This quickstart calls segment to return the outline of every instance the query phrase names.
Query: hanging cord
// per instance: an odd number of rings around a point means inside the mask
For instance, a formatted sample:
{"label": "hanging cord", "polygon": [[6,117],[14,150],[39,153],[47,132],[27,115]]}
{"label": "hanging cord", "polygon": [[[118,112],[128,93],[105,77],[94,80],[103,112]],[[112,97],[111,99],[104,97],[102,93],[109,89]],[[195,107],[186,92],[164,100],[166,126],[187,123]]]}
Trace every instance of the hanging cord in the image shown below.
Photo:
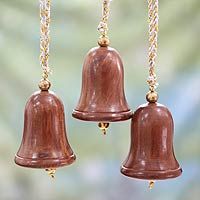
{"label": "hanging cord", "polygon": [[49,89],[51,85],[48,79],[49,75],[51,72],[49,65],[49,54],[50,36],[50,12],[51,0],[41,0],[39,1],[40,5],[40,64],[42,68],[43,72],[42,74],[42,78],[39,84],[39,88],[42,90],[47,90]]}
{"label": "hanging cord", "polygon": [[157,102],[158,98],[158,93],[157,95],[156,89],[158,86],[157,77],[155,71],[157,54],[158,40],[158,22],[159,18],[158,13],[158,0],[148,0],[148,9],[149,27],[149,77],[147,81],[149,85],[149,91],[147,95],[147,101],[148,101],[152,103]]}
{"label": "hanging cord", "polygon": [[[105,47],[109,46],[110,42],[108,35],[108,22],[110,11],[110,4],[112,0],[101,0],[103,1],[102,10],[102,17],[100,22],[98,26],[98,30],[100,34],[100,36],[98,42],[99,46],[104,47]],[[104,135],[106,135],[106,132],[109,127],[109,123],[105,122],[100,122],[99,121],[98,126]]]}
{"label": "hanging cord", "polygon": [[[49,87],[50,89],[51,84],[48,79],[49,75],[51,72],[49,65],[49,54],[50,36],[50,14],[51,0],[39,0],[40,6],[40,64],[42,68],[43,72],[42,74],[42,78],[39,84],[39,88],[43,91],[48,91]],[[48,173],[48,174],[51,178],[55,178],[56,169],[52,168],[48,168],[50,169],[45,169]]]}
{"label": "hanging cord", "polygon": [[98,28],[98,32],[99,30],[100,36],[98,42],[99,45],[103,47],[105,47],[109,46],[110,40],[109,42],[109,38],[107,34],[108,34],[108,22],[110,11],[110,4],[112,0],[103,0],[102,13],[102,18],[100,22]]}
{"label": "hanging cord", "polygon": [[[149,91],[146,96],[147,101],[150,103],[156,103],[158,99],[158,95],[156,91],[157,86],[158,88],[157,77],[155,72],[156,62],[157,53],[158,41],[158,18],[159,20],[158,11],[158,0],[148,0],[148,7],[149,27],[149,77],[147,81],[149,85]],[[150,180],[149,183],[149,189],[153,189],[155,182],[154,180]]]}

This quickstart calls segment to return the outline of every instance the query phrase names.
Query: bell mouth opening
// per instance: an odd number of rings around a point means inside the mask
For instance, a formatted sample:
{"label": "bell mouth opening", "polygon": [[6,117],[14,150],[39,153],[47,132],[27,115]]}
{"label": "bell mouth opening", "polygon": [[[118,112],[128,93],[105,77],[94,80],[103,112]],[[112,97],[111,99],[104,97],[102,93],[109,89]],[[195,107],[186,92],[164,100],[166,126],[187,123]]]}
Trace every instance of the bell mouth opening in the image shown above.
{"label": "bell mouth opening", "polygon": [[86,121],[103,122],[111,122],[124,121],[130,119],[132,116],[133,115],[132,110],[125,111],[121,112],[98,112],[89,112],[74,110],[72,114],[73,117],[80,120]]}
{"label": "bell mouth opening", "polygon": [[60,158],[50,159],[38,159],[24,158],[17,155],[15,156],[15,160],[14,160],[16,164],[22,167],[33,168],[42,169],[57,168],[66,166],[71,164],[76,160],[76,156],[73,154],[67,158],[63,158],[59,159]]}
{"label": "bell mouth opening", "polygon": [[182,173],[182,168],[178,167],[177,169],[171,170],[155,170],[143,171],[135,170],[128,168],[124,166],[121,167],[121,172],[122,174],[131,178],[141,179],[146,180],[163,180],[168,179],[175,178],[181,175]]}

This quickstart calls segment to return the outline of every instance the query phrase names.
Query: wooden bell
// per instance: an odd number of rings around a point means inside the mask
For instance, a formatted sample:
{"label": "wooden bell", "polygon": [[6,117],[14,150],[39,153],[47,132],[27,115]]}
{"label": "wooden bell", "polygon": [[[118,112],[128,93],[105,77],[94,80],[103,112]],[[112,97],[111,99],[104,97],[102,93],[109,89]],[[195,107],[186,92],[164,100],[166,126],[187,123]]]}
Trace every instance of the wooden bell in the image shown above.
{"label": "wooden bell", "polygon": [[91,49],[87,55],[84,64],[83,68],[82,81],[82,89],[79,101],[77,106],[72,115],[76,118],[82,120],[89,121],[106,122],[110,122],[126,120],[132,117],[132,112],[129,108],[125,97],[124,90],[124,73],[122,61],[117,51],[114,49],[105,45],[105,47],[102,46]]}
{"label": "wooden bell", "polygon": [[148,103],[140,106],[134,114],[132,119],[131,132],[131,145],[129,154],[126,160],[121,168],[121,172],[125,175],[131,177],[140,179],[155,180],[174,178],[181,175],[182,171],[175,157],[173,147],[173,138],[174,126],[172,116],[168,109],[164,106],[160,104],[156,103]]}
{"label": "wooden bell", "polygon": [[15,163],[21,166],[35,168],[53,169],[74,163],[75,156],[68,142],[66,135],[64,109],[63,105],[61,101],[53,92],[47,91],[40,91],[33,94],[28,101],[26,105],[24,119],[24,129],[22,142],[18,152],[15,158]]}

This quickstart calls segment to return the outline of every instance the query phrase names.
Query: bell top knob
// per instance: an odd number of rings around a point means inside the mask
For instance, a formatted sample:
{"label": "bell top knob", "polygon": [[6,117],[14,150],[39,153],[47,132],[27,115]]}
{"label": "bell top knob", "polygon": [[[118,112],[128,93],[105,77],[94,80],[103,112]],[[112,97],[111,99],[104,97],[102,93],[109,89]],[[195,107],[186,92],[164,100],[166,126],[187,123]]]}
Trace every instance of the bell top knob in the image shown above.
{"label": "bell top knob", "polygon": [[47,79],[42,79],[39,83],[38,85],[41,91],[48,91],[50,89],[51,85],[50,81]]}

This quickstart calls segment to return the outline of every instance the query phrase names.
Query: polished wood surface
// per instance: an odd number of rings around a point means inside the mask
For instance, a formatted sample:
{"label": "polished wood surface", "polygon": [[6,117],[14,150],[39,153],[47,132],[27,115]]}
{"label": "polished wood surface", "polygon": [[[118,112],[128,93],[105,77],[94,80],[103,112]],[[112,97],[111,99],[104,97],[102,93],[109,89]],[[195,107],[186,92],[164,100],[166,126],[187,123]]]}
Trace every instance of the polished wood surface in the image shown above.
{"label": "polished wood surface", "polygon": [[132,119],[131,132],[131,146],[129,154],[121,169],[121,171],[124,175],[135,178],[144,179],[156,180],[163,179],[174,178],[181,175],[182,171],[175,157],[173,147],[173,142],[174,126],[172,116],[168,109],[164,106],[160,104],[156,103],[148,103],[140,106],[134,114]]}
{"label": "polished wood surface", "polygon": [[131,118],[132,112],[129,108],[125,97],[124,90],[124,73],[122,61],[118,53],[115,49],[108,47],[97,47],[90,50],[85,59],[82,76],[82,86],[81,95],[77,106],[73,113],[73,117],[77,118],[81,120],[92,121],[99,121],[108,122],[126,120]]}
{"label": "polished wood surface", "polygon": [[76,159],[69,144],[66,135],[65,120],[64,113],[64,109],[63,105],[61,101],[53,92],[43,91],[38,91],[31,96],[26,105],[24,117],[24,129],[22,142],[19,150],[15,158],[16,164],[26,167],[37,168],[55,168],[71,164]]}

